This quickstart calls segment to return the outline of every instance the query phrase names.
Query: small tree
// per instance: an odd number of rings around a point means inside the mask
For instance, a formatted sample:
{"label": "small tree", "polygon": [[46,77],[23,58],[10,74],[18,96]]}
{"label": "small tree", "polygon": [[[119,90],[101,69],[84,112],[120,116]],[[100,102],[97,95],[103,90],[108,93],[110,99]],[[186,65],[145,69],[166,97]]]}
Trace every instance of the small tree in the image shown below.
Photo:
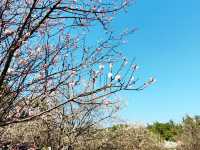
{"label": "small tree", "polygon": [[179,136],[181,132],[182,128],[183,127],[179,124],[174,123],[173,121],[168,121],[170,122],[164,123],[156,122],[150,125],[148,125],[148,129],[152,132],[160,137],[160,141],[166,140],[167,141],[176,141],[177,136]]}
{"label": "small tree", "polygon": [[[137,91],[142,89],[155,82],[155,78],[151,78],[145,83],[140,85],[136,85],[137,79],[134,74],[139,67],[133,62],[129,63],[119,50],[120,46],[123,42],[124,37],[135,30],[125,31],[118,35],[114,34],[110,27],[111,20],[115,15],[128,7],[131,1],[126,0],[112,0],[108,1],[94,0],[12,0],[1,0],[0,3],[0,125],[3,129],[2,132],[7,133],[12,133],[8,139],[15,138],[11,135],[16,133],[16,140],[21,136],[25,142],[28,139],[39,145],[51,146],[60,149],[64,144],[73,145],[81,137],[90,131],[89,129],[98,122],[109,117],[120,108],[120,100],[115,98],[115,94],[122,90],[130,90]],[[98,39],[91,37],[92,31],[96,27],[102,31],[101,36],[105,38]],[[29,126],[33,123],[33,129]],[[29,137],[30,133],[34,137]],[[16,125],[14,123],[21,123]],[[20,133],[16,132],[20,130]]]}
{"label": "small tree", "polygon": [[[113,94],[122,90],[141,90],[156,80],[152,79],[138,87],[134,86],[137,80],[133,76],[138,67],[131,63],[127,72],[123,71],[127,61],[118,49],[122,42],[123,38],[128,32],[124,32],[116,37],[108,27],[114,15],[124,9],[129,5],[129,0],[123,0],[104,1],[96,0],[54,0],[56,1],[48,0],[2,0],[0,3],[0,126],[6,126],[10,124],[32,120],[64,105],[76,109],[84,105],[93,105],[98,106],[115,104],[108,98]],[[92,29],[94,25],[100,28],[100,24],[106,32],[103,39],[91,44],[88,39],[90,29]],[[34,111],[37,110],[36,114],[30,115],[29,111]],[[109,66],[107,70],[103,68]]]}
{"label": "small tree", "polygon": [[183,132],[180,136],[179,141],[180,139],[181,143],[178,149],[183,150],[199,150],[200,148],[200,117],[198,116],[196,116],[193,118],[189,116],[186,116],[183,120]]}

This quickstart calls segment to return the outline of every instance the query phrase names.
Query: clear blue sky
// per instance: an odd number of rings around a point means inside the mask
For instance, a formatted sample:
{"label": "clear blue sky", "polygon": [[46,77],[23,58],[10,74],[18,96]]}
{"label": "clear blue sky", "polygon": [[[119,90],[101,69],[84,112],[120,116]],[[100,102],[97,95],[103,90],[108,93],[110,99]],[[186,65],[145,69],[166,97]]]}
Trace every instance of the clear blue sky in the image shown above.
{"label": "clear blue sky", "polygon": [[138,27],[139,29],[135,34],[129,37],[129,42],[124,49],[124,50],[129,58],[136,57],[136,62],[140,65],[140,69],[138,75],[141,79],[146,79],[150,76],[154,75],[157,79],[157,83],[151,87],[141,92],[136,93],[128,92],[123,93],[122,96],[128,102],[128,106],[122,111],[121,116],[132,121],[148,122],[159,121],[168,121],[170,118],[176,121],[180,121],[183,116],[187,114],[192,115],[200,115],[200,0],[137,0],[135,4],[129,8],[128,14],[117,16],[115,23],[115,29],[122,29],[125,27]]}

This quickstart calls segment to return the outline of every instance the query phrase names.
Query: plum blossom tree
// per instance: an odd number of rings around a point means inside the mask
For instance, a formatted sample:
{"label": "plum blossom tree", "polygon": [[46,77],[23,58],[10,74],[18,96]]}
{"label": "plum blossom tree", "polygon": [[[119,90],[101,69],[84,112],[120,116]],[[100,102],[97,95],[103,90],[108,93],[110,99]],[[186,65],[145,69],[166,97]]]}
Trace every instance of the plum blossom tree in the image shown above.
{"label": "plum blossom tree", "polygon": [[[66,112],[74,113],[74,111],[81,113],[83,107],[101,108],[101,106],[110,106],[117,103],[108,99],[121,90],[141,90],[155,81],[153,78],[140,86],[135,86],[137,78],[133,78],[138,66],[131,63],[127,65],[127,60],[118,49],[122,43],[124,36],[133,31],[127,32],[117,35],[114,34],[110,27],[110,24],[114,16],[119,12],[126,9],[130,4],[130,0],[19,0],[1,0],[0,3],[0,126],[6,126],[10,124],[29,121],[46,114],[61,107],[66,106]],[[95,42],[90,42],[91,30],[96,27],[105,31],[104,38]]]}

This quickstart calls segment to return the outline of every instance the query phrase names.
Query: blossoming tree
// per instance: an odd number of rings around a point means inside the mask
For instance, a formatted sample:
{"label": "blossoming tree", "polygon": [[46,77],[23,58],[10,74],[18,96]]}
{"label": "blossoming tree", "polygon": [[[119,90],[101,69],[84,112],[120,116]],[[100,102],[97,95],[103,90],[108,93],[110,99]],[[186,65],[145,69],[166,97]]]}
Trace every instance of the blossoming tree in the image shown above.
{"label": "blossoming tree", "polygon": [[[83,107],[88,106],[94,107],[99,109],[103,106],[110,106],[115,104],[115,108],[119,107],[118,101],[109,100],[115,93],[124,90],[140,90],[144,88],[155,81],[153,78],[140,86],[135,86],[137,78],[134,78],[134,72],[137,70],[138,66],[128,62],[123,56],[119,49],[124,36],[130,32],[124,32],[117,36],[110,29],[110,23],[115,15],[126,8],[131,2],[127,0],[19,0],[1,0],[0,3],[0,126],[5,126],[15,123],[29,121],[48,113],[65,105],[66,110],[66,114],[75,113],[80,113]],[[90,31],[96,27],[105,32],[104,39],[95,39],[95,42],[90,42],[91,38]],[[69,113],[67,113],[68,110],[74,110]]]}

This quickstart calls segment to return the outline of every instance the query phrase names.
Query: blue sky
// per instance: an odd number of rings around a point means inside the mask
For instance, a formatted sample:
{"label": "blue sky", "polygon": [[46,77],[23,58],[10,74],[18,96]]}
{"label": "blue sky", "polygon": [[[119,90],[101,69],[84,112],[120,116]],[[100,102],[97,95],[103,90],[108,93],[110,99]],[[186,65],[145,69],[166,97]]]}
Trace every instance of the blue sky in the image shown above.
{"label": "blue sky", "polygon": [[142,122],[165,121],[172,119],[179,122],[183,116],[187,114],[192,115],[200,115],[200,8],[199,10],[200,0],[150,0],[137,0],[129,9],[128,13],[119,15],[116,19],[113,27],[120,30],[126,27],[136,27],[140,29],[137,32],[129,37],[129,43],[125,46],[124,51],[129,58],[136,57],[136,62],[141,66],[137,74],[141,80],[146,79],[150,76],[155,76],[157,79],[157,83],[141,92],[125,92],[121,95],[125,101],[128,101],[128,105],[121,113],[122,118],[135,122],[136,121]]}

